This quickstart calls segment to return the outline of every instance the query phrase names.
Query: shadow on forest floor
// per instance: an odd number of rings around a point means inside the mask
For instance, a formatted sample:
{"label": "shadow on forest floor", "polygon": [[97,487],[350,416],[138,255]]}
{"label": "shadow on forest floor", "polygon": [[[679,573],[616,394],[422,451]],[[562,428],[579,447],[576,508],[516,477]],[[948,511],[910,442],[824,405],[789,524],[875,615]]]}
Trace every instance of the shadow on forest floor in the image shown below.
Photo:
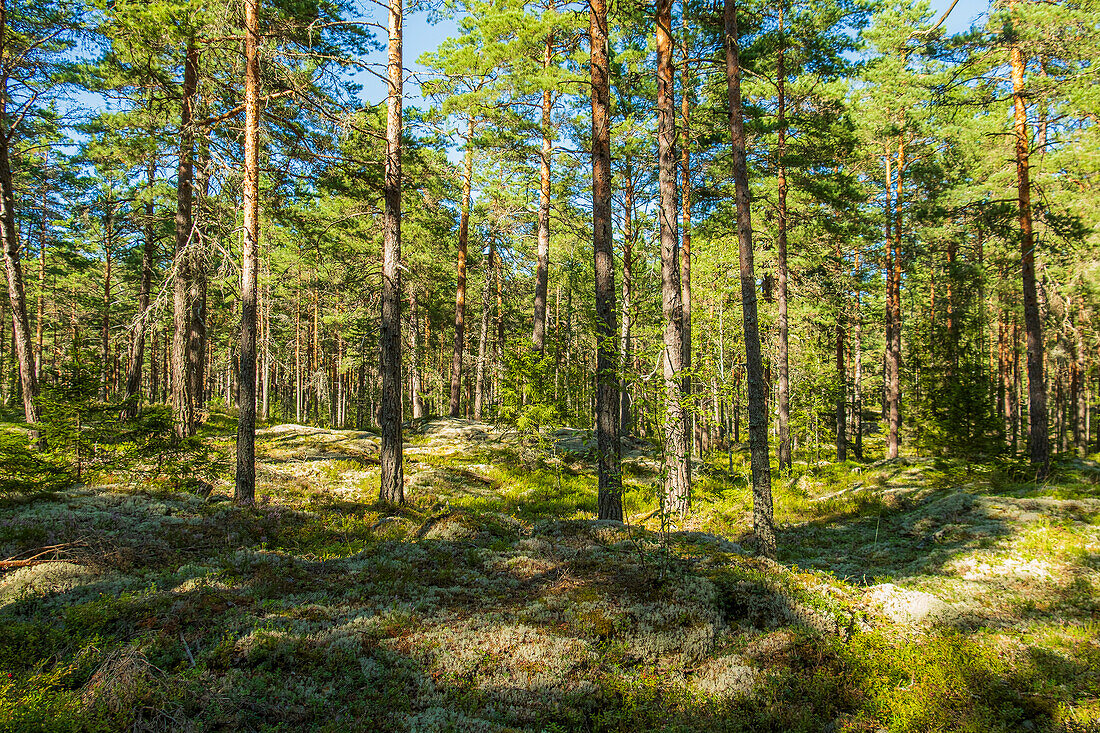
{"label": "shadow on forest floor", "polygon": [[78,487],[45,496],[1,498],[0,553],[9,558],[52,546],[53,561],[0,576],[0,730],[77,730],[96,727],[143,730],[265,729],[466,731],[545,730],[1097,730],[1100,710],[1100,644],[1097,639],[1100,501],[1092,462],[1067,462],[1044,487],[1013,478],[1012,467],[925,460],[799,467],[774,482],[780,563],[749,555],[749,498],[742,455],[697,465],[693,515],[665,534],[655,513],[660,472],[655,458],[635,449],[624,465],[626,526],[595,521],[595,487],[582,430],[533,440],[486,425],[447,419],[421,424],[406,448],[407,506],[396,509],[377,504],[376,437],[370,433],[282,425],[261,432],[258,505],[234,507],[228,476],[205,498],[115,474],[111,484]]}

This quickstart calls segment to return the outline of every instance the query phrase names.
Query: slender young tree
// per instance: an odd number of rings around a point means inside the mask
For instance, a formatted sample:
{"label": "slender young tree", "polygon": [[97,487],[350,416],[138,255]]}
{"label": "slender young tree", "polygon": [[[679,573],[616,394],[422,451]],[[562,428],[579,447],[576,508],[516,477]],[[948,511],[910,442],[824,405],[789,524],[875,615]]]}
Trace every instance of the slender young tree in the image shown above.
{"label": "slender young tree", "polygon": [[257,292],[259,244],[259,67],[258,44],[260,34],[258,18],[260,0],[244,0],[245,113],[243,207],[243,257],[241,275],[241,334],[239,358],[237,456],[235,499],[238,504],[249,505],[255,502],[256,353],[257,337]]}
{"label": "slender young tree", "polygon": [[400,317],[401,283],[400,271],[401,247],[402,183],[401,178],[403,78],[402,53],[403,8],[401,0],[390,0],[388,19],[389,48],[388,55],[388,93],[384,182],[383,255],[383,285],[380,341],[382,378],[380,463],[381,471],[379,500],[391,504],[404,504]]}
{"label": "slender young tree", "polygon": [[596,415],[598,466],[598,519],[623,520],[620,440],[619,435],[619,389],[616,365],[614,282],[614,259],[612,235],[612,205],[610,135],[610,54],[606,0],[592,0],[590,4],[589,35],[591,59],[592,160],[593,190],[593,239],[595,282],[597,356],[596,375]]}
{"label": "slender young tree", "polygon": [[776,555],[776,538],[774,529],[768,442],[768,422],[758,321],[746,153],[740,74],[739,43],[735,0],[724,0],[724,20],[726,67],[735,193],[737,234],[738,238],[749,412],[750,453],[753,487],[753,518],[758,552],[768,557]]}

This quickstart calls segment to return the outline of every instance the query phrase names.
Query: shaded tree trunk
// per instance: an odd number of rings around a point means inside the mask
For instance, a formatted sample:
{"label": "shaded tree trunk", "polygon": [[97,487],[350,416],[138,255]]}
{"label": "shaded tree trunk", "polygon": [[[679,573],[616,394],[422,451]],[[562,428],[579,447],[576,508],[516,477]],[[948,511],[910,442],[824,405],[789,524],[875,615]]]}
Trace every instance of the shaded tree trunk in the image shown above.
{"label": "shaded tree trunk", "polygon": [[612,202],[610,136],[610,69],[607,6],[606,0],[592,0],[589,5],[590,15],[589,35],[591,54],[592,167],[593,177],[593,238],[596,316],[596,403],[595,408],[598,460],[598,519],[623,520],[619,414],[620,404],[615,363],[614,260],[612,230]]}
{"label": "shaded tree trunk", "polygon": [[[401,174],[403,83],[403,11],[402,0],[390,0],[388,19],[388,95],[384,194],[385,204],[383,224],[383,278],[380,341],[382,379],[380,464],[381,472],[379,500],[393,504],[404,503],[401,360],[400,313],[401,276],[400,272],[401,240],[402,188]],[[464,270],[465,244],[461,243],[461,264]],[[468,199],[464,205],[464,218],[468,216]],[[464,273],[460,289],[464,289]]]}
{"label": "shaded tree trunk", "polygon": [[258,13],[260,0],[244,0],[245,89],[244,94],[245,119],[244,138],[243,225],[243,256],[241,276],[241,334],[239,360],[238,397],[239,413],[237,436],[237,460],[234,498],[238,504],[247,505],[255,502],[255,459],[257,300],[259,217],[259,100]]}
{"label": "shaded tree trunk", "polygon": [[765,386],[759,334],[748,181],[741,95],[739,49],[735,0],[724,0],[724,22],[727,78],[735,192],[748,390],[750,447],[753,488],[753,520],[758,552],[770,558],[776,555],[776,537],[774,528],[769,459]]}
{"label": "shaded tree trunk", "polygon": [[188,40],[185,59],[180,128],[180,145],[177,175],[177,209],[175,219],[175,256],[173,280],[173,327],[172,346],[170,355],[172,402],[175,419],[175,432],[178,439],[190,436],[194,430],[194,410],[188,366],[187,343],[190,331],[190,305],[188,301],[190,276],[190,248],[195,245],[192,241],[192,224],[194,131],[192,125],[197,82],[199,52],[193,37]]}

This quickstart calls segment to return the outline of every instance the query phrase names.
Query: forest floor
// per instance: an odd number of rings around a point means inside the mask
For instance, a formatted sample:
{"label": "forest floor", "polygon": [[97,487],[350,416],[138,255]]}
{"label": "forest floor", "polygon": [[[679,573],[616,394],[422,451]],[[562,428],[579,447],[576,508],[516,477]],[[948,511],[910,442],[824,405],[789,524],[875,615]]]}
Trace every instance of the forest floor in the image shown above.
{"label": "forest floor", "polygon": [[657,505],[659,458],[641,444],[624,456],[626,526],[596,521],[591,435],[571,429],[527,438],[488,424],[439,419],[419,425],[406,442],[406,506],[396,510],[376,504],[378,440],[374,433],[282,425],[260,431],[257,506],[239,509],[231,498],[232,423],[223,417],[208,424],[204,439],[219,462],[212,483],[187,492],[154,465],[138,464],[53,493],[0,496],[0,558],[49,560],[0,574],[0,730],[38,730],[759,731],[1100,730],[1100,464],[1074,459],[1059,461],[1052,479],[1038,486],[1013,462],[906,459],[870,464],[802,463],[774,481],[779,563],[752,557],[747,455],[737,452],[694,465],[694,509],[687,521],[662,531]]}

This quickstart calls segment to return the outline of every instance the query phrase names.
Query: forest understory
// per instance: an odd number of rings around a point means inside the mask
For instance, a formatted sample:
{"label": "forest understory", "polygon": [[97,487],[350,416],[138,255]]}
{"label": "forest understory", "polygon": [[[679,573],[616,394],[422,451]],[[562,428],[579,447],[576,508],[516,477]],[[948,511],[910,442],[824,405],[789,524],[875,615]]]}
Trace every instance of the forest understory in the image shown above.
{"label": "forest understory", "polygon": [[596,521],[595,437],[582,430],[564,429],[535,436],[487,423],[442,418],[414,423],[405,448],[406,506],[377,504],[378,434],[281,424],[257,432],[257,505],[244,508],[233,503],[234,420],[215,413],[200,432],[208,481],[183,483],[173,467],[139,459],[65,488],[4,496],[0,536],[0,688],[0,730],[293,730],[498,731],[521,730],[1092,731],[1100,729],[1100,599],[1100,464],[1088,459],[1055,460],[1049,479],[1037,485],[1023,462],[906,458],[868,463],[800,463],[774,480],[779,562],[753,557],[748,452],[738,449],[694,464],[693,511],[685,523],[661,527],[661,456],[641,443],[624,452],[624,524]]}

